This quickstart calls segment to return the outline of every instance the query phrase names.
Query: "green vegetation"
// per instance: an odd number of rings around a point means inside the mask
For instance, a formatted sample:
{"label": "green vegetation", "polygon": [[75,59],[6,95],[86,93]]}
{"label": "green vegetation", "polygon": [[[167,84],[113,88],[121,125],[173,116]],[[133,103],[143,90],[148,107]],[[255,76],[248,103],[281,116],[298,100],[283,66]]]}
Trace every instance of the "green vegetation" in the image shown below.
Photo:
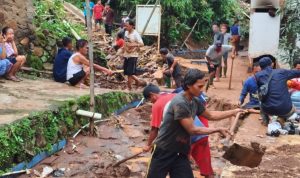
{"label": "green vegetation", "polygon": [[[84,96],[75,101],[75,100],[64,102],[58,107],[50,111],[34,113],[23,119],[12,124],[0,127],[0,175],[13,166],[21,162],[30,160],[33,156],[42,151],[49,150],[51,146],[63,138],[66,138],[75,132],[82,126],[88,123],[88,119],[79,117],[75,115],[75,111],[79,108],[85,110],[89,110],[89,96]],[[129,94],[117,92],[107,93],[108,94],[98,95],[95,98],[95,111],[103,114],[103,117],[107,117],[116,110],[121,108],[124,105],[140,97],[138,94]]]}
{"label": "green vegetation", "polygon": [[282,25],[281,32],[280,47],[283,52],[281,56],[282,60],[285,62],[289,63],[292,68],[293,63],[295,59],[300,58],[300,49],[298,45],[297,47],[297,41],[300,41],[299,37],[300,33],[300,1],[298,0],[287,0],[289,1],[285,1],[285,6],[280,12],[283,17],[281,24]]}
{"label": "green vegetation", "polygon": [[43,69],[43,63],[48,62],[53,62],[56,53],[57,45],[63,37],[68,36],[73,37],[70,27],[72,28],[79,34],[84,31],[84,27],[80,24],[74,24],[68,21],[63,5],[63,1],[59,0],[34,0],[35,11],[34,22],[33,22],[36,27],[35,33],[36,39],[34,42],[35,46],[42,47],[42,54],[37,55],[33,53],[28,54],[28,65],[33,68],[38,69]]}

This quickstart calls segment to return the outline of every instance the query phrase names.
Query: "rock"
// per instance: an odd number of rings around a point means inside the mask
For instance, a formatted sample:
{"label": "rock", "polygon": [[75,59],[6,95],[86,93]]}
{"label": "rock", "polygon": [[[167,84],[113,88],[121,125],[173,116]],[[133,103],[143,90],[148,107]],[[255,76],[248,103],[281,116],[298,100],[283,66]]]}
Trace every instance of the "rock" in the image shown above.
{"label": "rock", "polygon": [[39,57],[43,56],[44,52],[44,49],[40,47],[34,47],[33,52],[34,55]]}
{"label": "rock", "polygon": [[47,62],[49,56],[42,56],[41,59],[44,63]]}
{"label": "rock", "polygon": [[53,69],[53,64],[49,63],[44,63],[43,66],[44,69],[47,70],[52,71]]}
{"label": "rock", "polygon": [[43,177],[48,177],[48,175],[49,175],[55,170],[51,167],[48,166],[44,167],[41,175],[41,177],[45,178]]}
{"label": "rock", "polygon": [[29,44],[29,39],[30,38],[26,37],[22,39],[20,43],[24,46],[28,46]]}

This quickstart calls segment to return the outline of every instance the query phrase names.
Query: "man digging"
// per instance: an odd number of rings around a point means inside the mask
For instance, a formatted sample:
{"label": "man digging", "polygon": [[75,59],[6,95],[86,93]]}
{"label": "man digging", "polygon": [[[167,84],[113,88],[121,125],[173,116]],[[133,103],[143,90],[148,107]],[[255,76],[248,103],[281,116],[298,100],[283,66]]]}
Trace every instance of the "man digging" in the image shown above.
{"label": "man digging", "polygon": [[193,117],[202,115],[209,119],[219,120],[233,116],[240,112],[243,112],[242,108],[228,111],[210,111],[206,110],[197,97],[200,95],[207,81],[204,77],[204,73],[196,69],[190,69],[184,78],[183,85],[184,92],[175,96],[170,103],[168,103],[164,110],[163,119],[153,150],[152,157],[149,163],[149,169],[147,174],[147,178],[164,178],[169,174],[171,178],[194,178],[188,157],[190,149],[190,143],[191,135],[210,134],[219,132],[224,136],[230,134],[228,130],[223,128],[216,128],[196,127],[193,123]]}

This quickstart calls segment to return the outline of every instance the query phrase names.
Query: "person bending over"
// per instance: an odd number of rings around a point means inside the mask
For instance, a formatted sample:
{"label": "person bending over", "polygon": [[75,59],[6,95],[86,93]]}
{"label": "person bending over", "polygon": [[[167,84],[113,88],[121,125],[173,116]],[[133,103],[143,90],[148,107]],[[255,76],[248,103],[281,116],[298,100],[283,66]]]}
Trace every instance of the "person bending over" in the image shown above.
{"label": "person bending over", "polygon": [[175,59],[173,55],[169,52],[167,48],[162,48],[161,50],[160,48],[160,53],[165,62],[168,66],[168,68],[166,69],[164,69],[163,74],[166,82],[167,78],[173,77],[175,81],[176,87],[177,88],[181,87],[181,82],[182,78],[181,73],[181,69],[178,63],[178,60]]}

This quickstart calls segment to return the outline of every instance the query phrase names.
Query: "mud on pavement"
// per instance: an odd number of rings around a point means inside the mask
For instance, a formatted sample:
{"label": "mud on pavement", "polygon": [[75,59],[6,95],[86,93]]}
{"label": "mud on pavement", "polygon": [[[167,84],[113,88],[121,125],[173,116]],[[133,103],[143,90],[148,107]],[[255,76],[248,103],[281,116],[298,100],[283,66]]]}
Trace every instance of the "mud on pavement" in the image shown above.
{"label": "mud on pavement", "polygon": [[[83,136],[86,134],[79,135],[75,140],[69,140],[66,148],[51,157],[46,159],[33,169],[41,173],[44,167],[47,166],[51,167],[56,170],[64,168],[64,177],[101,177],[105,178],[116,177],[143,177],[146,173],[149,154],[133,159],[126,162],[117,167],[113,168],[112,164],[126,157],[128,157],[142,150],[146,139],[148,138],[150,115],[152,106],[147,104],[137,109],[132,109],[123,113],[121,116],[112,116],[110,121],[104,122],[97,125],[98,137]],[[31,175],[24,175],[20,177],[37,177],[33,172]],[[51,173],[49,177],[53,176]]]}

